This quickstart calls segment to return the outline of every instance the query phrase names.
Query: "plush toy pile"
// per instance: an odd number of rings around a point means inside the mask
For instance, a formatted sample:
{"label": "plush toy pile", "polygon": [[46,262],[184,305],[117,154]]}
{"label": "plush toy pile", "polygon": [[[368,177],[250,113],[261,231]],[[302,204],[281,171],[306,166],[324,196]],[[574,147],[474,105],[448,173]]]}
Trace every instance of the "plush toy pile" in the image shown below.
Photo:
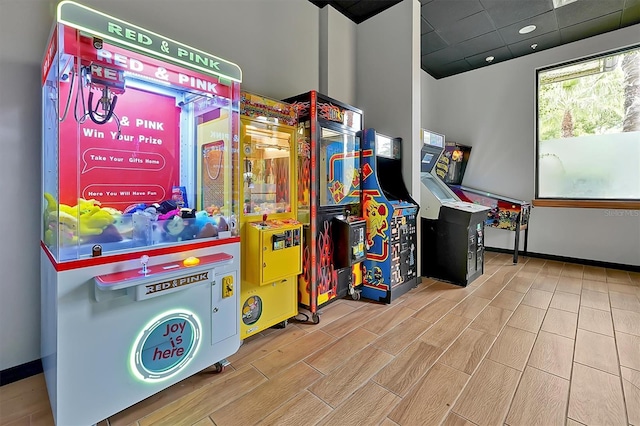
{"label": "plush toy pile", "polygon": [[[55,245],[66,246],[74,244],[101,244],[125,240],[133,240],[140,244],[151,245],[167,242],[174,242],[202,238],[218,237],[219,233],[231,230],[229,225],[218,209],[210,209],[214,215],[205,210],[201,211],[185,208],[179,208],[175,201],[169,200],[150,205],[138,204],[130,206],[123,211],[108,207],[102,207],[100,202],[94,199],[87,200],[80,198],[75,206],[59,204],[51,194],[45,192],[46,207],[44,213],[44,243],[49,246]],[[230,222],[235,229],[233,216]]]}

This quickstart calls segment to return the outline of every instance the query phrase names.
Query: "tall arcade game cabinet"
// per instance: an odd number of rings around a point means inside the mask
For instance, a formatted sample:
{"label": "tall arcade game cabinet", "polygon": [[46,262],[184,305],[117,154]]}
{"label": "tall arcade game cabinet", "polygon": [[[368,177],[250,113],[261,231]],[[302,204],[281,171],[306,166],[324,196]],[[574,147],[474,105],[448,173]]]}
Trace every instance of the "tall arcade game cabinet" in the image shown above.
{"label": "tall arcade game cabinet", "polygon": [[478,189],[462,185],[463,178],[472,147],[452,142],[447,142],[444,153],[440,158],[436,166],[436,173],[461,200],[482,205],[491,208],[485,221],[485,226],[489,227],[514,231],[514,241],[513,264],[518,262],[520,231],[524,230],[524,253],[527,253],[528,237],[528,226],[531,208],[530,202],[525,201],[499,195]]}
{"label": "tall arcade game cabinet", "polygon": [[243,247],[240,302],[241,316],[241,338],[244,339],[274,325],[286,326],[288,320],[298,314],[297,277],[302,269],[302,225],[297,220],[297,113],[294,105],[241,91],[240,112],[240,147],[239,151],[241,172],[240,192],[241,208],[239,221]]}
{"label": "tall arcade game cabinet", "polygon": [[359,299],[362,282],[361,263],[366,257],[366,222],[362,216],[361,201],[361,144],[357,132],[362,130],[363,115],[361,110],[330,98],[315,91],[284,100],[296,104],[299,120],[298,135],[298,219],[303,225],[303,269],[298,281],[299,304],[310,311],[314,324],[319,322],[318,308],[349,294],[355,299]]}
{"label": "tall arcade game cabinet", "polygon": [[397,298],[418,284],[417,267],[417,218],[419,206],[411,197],[402,179],[401,138],[393,138],[379,134],[373,129],[366,129],[362,132],[362,170],[363,214],[366,220],[367,252],[363,270],[363,279],[362,296],[379,302],[390,303]]}
{"label": "tall arcade game cabinet", "polygon": [[238,105],[242,72],[235,64],[73,2],[61,1],[42,65],[43,146],[42,175],[43,192],[41,245],[42,361],[54,418],[57,425],[94,424],[208,367],[223,368],[225,358],[236,352],[240,345],[239,285],[240,273],[240,240],[237,223],[238,210],[237,141],[239,125]]}
{"label": "tall arcade game cabinet", "polygon": [[422,129],[422,147],[420,156],[421,200],[420,212],[421,216],[421,275],[441,279],[465,287],[484,273],[484,222],[489,208],[476,204],[463,201],[440,179],[436,165],[445,148],[445,135]]}

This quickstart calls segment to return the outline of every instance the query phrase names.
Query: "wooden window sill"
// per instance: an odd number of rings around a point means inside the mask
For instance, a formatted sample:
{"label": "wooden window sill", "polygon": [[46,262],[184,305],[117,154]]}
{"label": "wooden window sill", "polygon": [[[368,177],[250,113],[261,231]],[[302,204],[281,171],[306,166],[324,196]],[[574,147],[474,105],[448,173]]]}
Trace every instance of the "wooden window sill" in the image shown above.
{"label": "wooden window sill", "polygon": [[617,201],[595,200],[581,200],[559,199],[534,199],[532,203],[534,207],[552,207],[575,208],[586,208],[609,209],[621,209],[640,210],[640,201]]}

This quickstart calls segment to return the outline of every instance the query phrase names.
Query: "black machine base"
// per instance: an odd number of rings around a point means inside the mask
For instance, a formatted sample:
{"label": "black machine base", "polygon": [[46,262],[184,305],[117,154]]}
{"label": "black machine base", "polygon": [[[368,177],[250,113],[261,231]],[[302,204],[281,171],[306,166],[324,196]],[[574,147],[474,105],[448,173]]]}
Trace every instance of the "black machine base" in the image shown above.
{"label": "black machine base", "polygon": [[443,206],[439,220],[421,219],[422,251],[421,255],[422,275],[453,283],[462,286],[466,286],[482,275],[484,271],[484,243],[483,239],[485,214],[469,214],[465,215],[458,212],[447,212]]}

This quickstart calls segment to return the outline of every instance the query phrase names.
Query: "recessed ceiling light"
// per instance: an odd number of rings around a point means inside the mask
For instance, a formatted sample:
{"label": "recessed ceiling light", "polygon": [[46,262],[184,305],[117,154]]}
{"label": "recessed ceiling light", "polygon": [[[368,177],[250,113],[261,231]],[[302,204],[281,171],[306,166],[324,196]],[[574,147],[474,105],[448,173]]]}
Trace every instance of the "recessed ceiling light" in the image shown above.
{"label": "recessed ceiling light", "polygon": [[489,56],[484,59],[488,62],[492,62],[495,59],[494,56]]}
{"label": "recessed ceiling light", "polygon": [[536,49],[538,45],[535,43],[531,45],[531,48],[535,50]]}
{"label": "recessed ceiling light", "polygon": [[519,31],[520,34],[525,34],[529,33],[533,31],[537,28],[535,25],[528,25],[526,26],[521,28]]}

